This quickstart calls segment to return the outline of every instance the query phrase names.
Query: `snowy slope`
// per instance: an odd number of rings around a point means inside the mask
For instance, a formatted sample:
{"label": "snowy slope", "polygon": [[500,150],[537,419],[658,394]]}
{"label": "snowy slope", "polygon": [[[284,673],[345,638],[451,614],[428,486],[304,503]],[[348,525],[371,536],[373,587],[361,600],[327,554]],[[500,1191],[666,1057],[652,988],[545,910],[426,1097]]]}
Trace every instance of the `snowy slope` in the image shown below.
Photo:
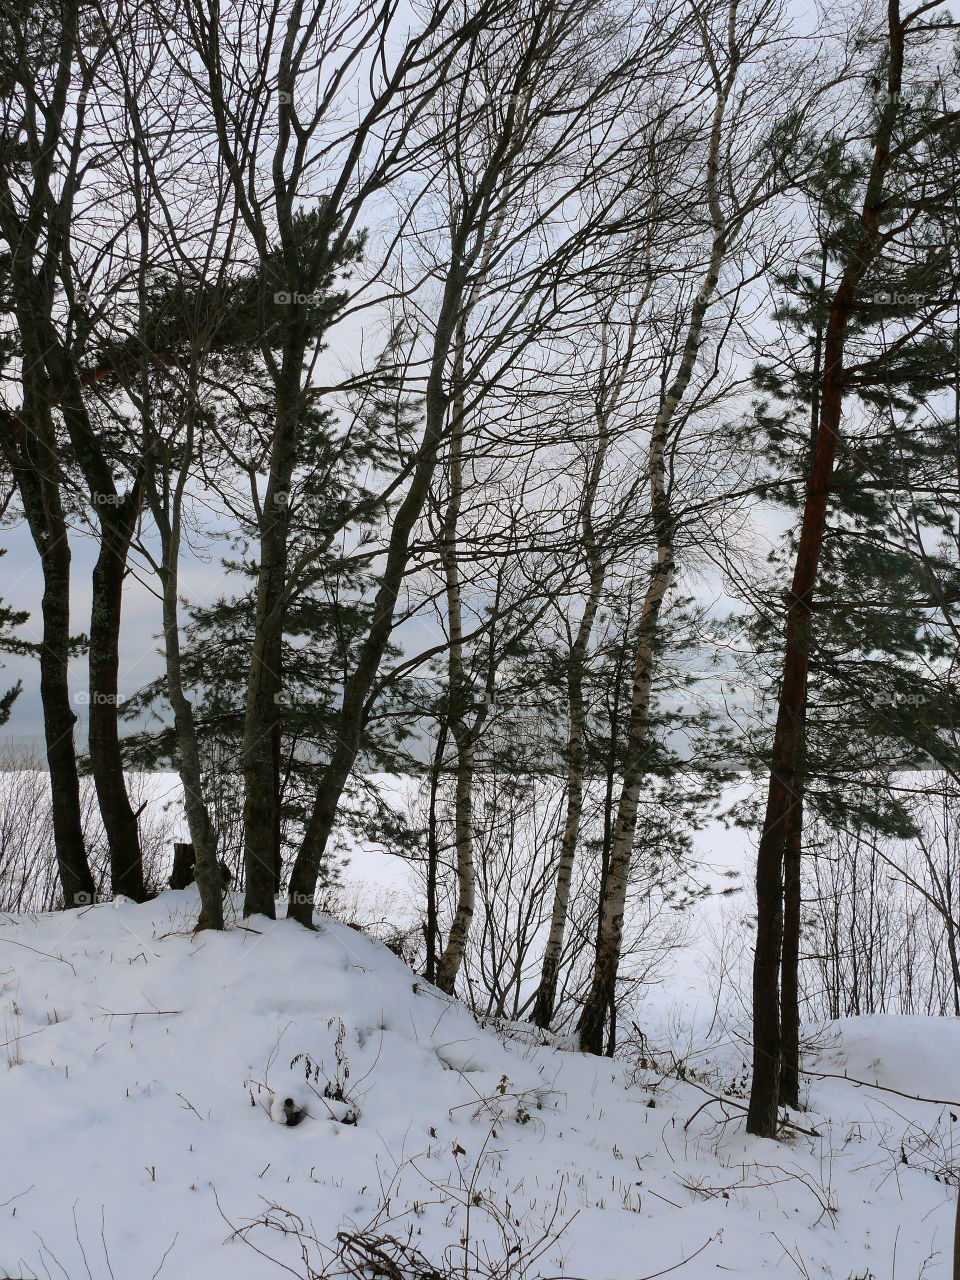
{"label": "snowy slope", "polygon": [[[197,902],[192,889],[137,906],[123,901],[75,913],[0,919],[0,980],[6,1062],[0,1059],[0,1275],[135,1280],[159,1275],[188,1280],[256,1280],[308,1273],[302,1250],[320,1272],[339,1229],[390,1235],[461,1277],[490,1275],[510,1248],[512,1275],[638,1280],[692,1259],[671,1275],[876,1277],[880,1280],[946,1280],[955,1192],[939,1178],[955,1163],[951,1109],[852,1084],[841,1076],[960,1102],[960,1022],[870,1018],[817,1029],[811,1061],[825,1079],[811,1078],[813,1109],[797,1119],[819,1134],[779,1145],[745,1137],[741,1112],[704,1094],[741,1077],[739,1050],[714,1050],[695,1081],[664,1079],[652,1062],[631,1068],[537,1043],[522,1028],[481,1028],[464,1008],[433,990],[379,944],[328,919],[317,934],[257,918],[220,936],[190,934]],[[277,1122],[287,1097],[310,1113],[296,1127]],[[319,1244],[300,1242],[289,1228],[297,1221]],[[278,1226],[243,1228],[266,1214]]]}

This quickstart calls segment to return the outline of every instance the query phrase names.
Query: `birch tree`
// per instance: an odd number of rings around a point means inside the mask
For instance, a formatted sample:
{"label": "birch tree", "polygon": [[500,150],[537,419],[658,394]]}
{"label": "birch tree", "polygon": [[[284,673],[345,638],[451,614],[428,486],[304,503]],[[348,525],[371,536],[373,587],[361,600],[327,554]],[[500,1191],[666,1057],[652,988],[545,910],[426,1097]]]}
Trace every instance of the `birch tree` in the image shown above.
{"label": "birch tree", "polygon": [[[602,601],[614,542],[621,556],[625,546],[623,523],[634,485],[609,513],[602,510],[602,491],[609,454],[623,428],[618,421],[625,400],[630,403],[631,384],[636,380],[640,317],[649,297],[649,286],[641,285],[638,294],[619,321],[607,313],[601,318],[596,370],[588,369],[593,420],[584,453],[582,488],[577,496],[578,550],[583,556],[584,589],[566,663],[567,720],[565,799],[565,813],[556,872],[556,884],[540,979],[531,1018],[540,1027],[549,1028],[555,1008],[574,867],[583,815],[586,771],[586,709],[584,693],[584,677],[597,614]],[[651,281],[649,253],[643,265],[641,280]]]}
{"label": "birch tree", "polygon": [[663,361],[662,390],[650,430],[647,469],[650,517],[656,543],[656,557],[646,587],[638,629],[623,781],[602,903],[593,981],[578,1024],[581,1048],[594,1053],[602,1052],[604,1026],[614,1003],[627,889],[634,847],[637,807],[644,770],[661,613],[677,572],[678,515],[673,476],[679,442],[696,400],[695,368],[705,340],[708,309],[716,302],[721,274],[756,214],[772,197],[778,164],[756,150],[757,110],[767,116],[774,102],[760,76],[769,74],[770,45],[783,38],[779,9],[771,2],[745,7],[735,0],[706,14],[696,9],[700,52],[710,90],[711,107],[704,123],[705,140],[702,164],[690,196],[692,209],[703,210],[704,256],[694,269],[701,273],[696,291],[688,287],[686,306],[677,311],[678,342]]}

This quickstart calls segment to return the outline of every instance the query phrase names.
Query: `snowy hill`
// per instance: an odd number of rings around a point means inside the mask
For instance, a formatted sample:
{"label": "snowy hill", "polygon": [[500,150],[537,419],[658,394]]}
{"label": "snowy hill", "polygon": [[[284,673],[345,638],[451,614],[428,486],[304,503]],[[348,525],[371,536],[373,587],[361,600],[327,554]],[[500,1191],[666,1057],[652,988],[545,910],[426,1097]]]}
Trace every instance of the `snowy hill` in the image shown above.
{"label": "snowy hill", "polygon": [[[0,920],[0,975],[6,1062],[0,1062],[0,1276],[188,1280],[264,1280],[275,1275],[454,1275],[638,1280],[655,1275],[859,1277],[942,1280],[948,1276],[955,1193],[942,1177],[957,1165],[950,1098],[960,1098],[960,1022],[899,1017],[852,1020],[816,1030],[810,1111],[795,1118],[808,1133],[780,1145],[744,1136],[736,1081],[742,1076],[740,1051],[714,1052],[686,1081],[662,1074],[664,1051],[642,1065],[613,1063],[539,1043],[527,1029],[480,1027],[464,1008],[428,986],[381,945],[338,922],[324,920],[318,934],[257,918],[220,936],[190,934],[197,902],[191,889],[138,906],[123,901],[78,912]],[[869,1084],[945,1100],[920,1103]]]}

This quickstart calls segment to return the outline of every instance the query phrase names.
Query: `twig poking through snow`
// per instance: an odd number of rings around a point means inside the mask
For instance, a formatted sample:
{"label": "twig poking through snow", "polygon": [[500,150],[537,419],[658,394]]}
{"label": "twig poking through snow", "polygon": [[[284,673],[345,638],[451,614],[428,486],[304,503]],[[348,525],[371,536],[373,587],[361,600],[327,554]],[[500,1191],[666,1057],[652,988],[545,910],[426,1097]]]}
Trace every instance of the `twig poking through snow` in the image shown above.
{"label": "twig poking through snow", "polygon": [[0,942],[4,942],[8,944],[22,947],[37,954],[60,962],[70,967],[76,977],[77,971],[74,965],[64,957],[56,954],[44,951],[17,940],[6,937],[0,937]]}

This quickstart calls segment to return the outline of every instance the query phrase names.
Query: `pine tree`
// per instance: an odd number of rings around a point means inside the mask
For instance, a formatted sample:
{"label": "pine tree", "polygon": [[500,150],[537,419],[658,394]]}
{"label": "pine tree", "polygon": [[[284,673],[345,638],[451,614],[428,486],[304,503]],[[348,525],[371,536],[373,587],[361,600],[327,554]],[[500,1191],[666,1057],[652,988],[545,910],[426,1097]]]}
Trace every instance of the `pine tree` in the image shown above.
{"label": "pine tree", "polygon": [[[785,449],[790,475],[804,477],[792,500],[802,504],[792,588],[783,595],[787,618],[786,646],[766,810],[758,855],[758,932],[754,971],[754,1079],[747,1129],[773,1137],[784,1039],[778,976],[784,955],[791,966],[783,996],[790,1055],[784,1100],[796,1104],[796,965],[799,922],[799,858],[802,806],[818,776],[837,800],[838,787],[827,771],[842,759],[849,769],[891,762],[893,743],[901,767],[929,750],[943,721],[942,697],[923,703],[925,715],[877,714],[882,699],[926,698],[917,688],[920,661],[935,662],[944,650],[928,615],[936,607],[928,558],[911,554],[895,504],[895,493],[912,494],[914,528],[940,514],[921,497],[937,450],[929,403],[957,362],[953,332],[943,319],[953,295],[950,220],[931,193],[938,183],[948,184],[958,136],[956,113],[942,112],[935,84],[909,114],[902,94],[906,30],[917,14],[903,21],[892,5],[881,71],[886,90],[871,106],[872,153],[866,155],[838,136],[811,140],[825,158],[819,174],[806,187],[816,239],[816,251],[779,282],[791,295],[779,314],[782,327],[803,339],[797,351],[779,351],[777,365],[758,368],[757,385],[789,403],[785,412],[760,411],[773,452]],[[955,571],[941,564],[936,575],[948,588],[955,595]],[[790,918],[783,929],[784,872],[790,887]],[[854,717],[863,727],[851,752],[849,727]]]}

